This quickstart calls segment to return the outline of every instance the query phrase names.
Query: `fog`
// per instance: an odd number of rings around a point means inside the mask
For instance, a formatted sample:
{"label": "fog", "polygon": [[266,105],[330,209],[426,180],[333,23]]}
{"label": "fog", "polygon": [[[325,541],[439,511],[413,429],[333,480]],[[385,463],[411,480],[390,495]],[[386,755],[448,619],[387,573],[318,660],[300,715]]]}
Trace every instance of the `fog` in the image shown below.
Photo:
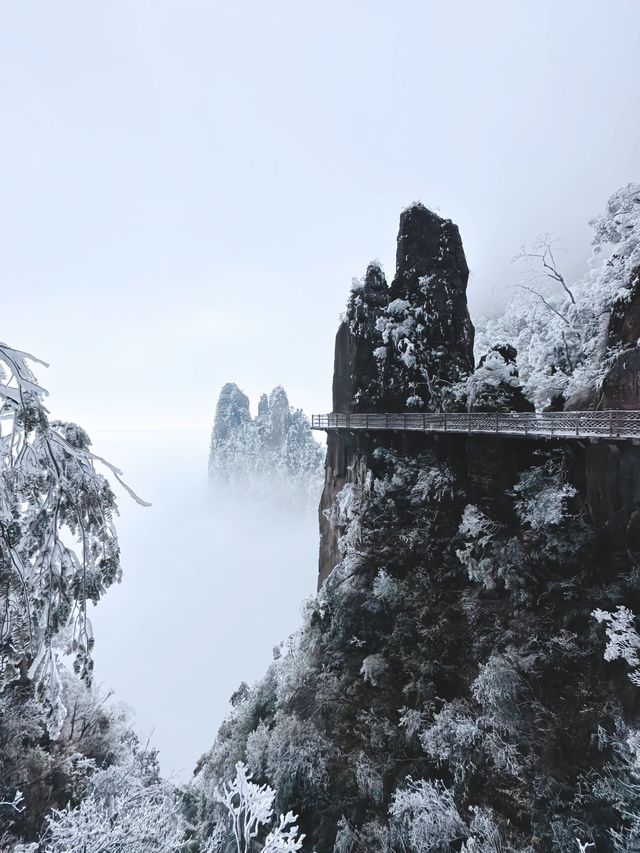
{"label": "fog", "polygon": [[134,711],[136,732],[159,748],[162,771],[187,779],[198,757],[209,747],[229,706],[228,699],[243,679],[250,683],[263,675],[277,645],[299,626],[302,602],[316,589],[318,536],[316,512],[286,513],[278,511],[276,495],[270,507],[218,500],[209,492],[206,475],[209,434],[205,431],[99,432],[94,438],[103,453],[127,467],[128,481],[153,507],[142,508],[117,489],[121,514],[118,522],[124,574],[123,582],[109,591],[91,615],[96,637],[95,660],[96,680]]}
{"label": "fog", "polygon": [[189,766],[212,739],[232,689],[264,671],[274,644],[298,624],[301,600],[315,588],[317,533],[315,517],[281,518],[212,507],[207,501],[205,475],[209,432],[218,390],[227,381],[236,381],[252,399],[281,382],[293,403],[309,412],[329,411],[334,335],[352,278],[378,257],[392,277],[398,216],[404,206],[418,199],[459,223],[471,271],[469,294],[472,315],[496,308],[515,278],[511,257],[543,231],[562,240],[561,266],[569,279],[585,269],[590,249],[588,219],[601,211],[610,193],[640,175],[640,115],[638,111],[638,0],[435,1],[329,0],[318,4],[285,0],[140,0],[21,2],[0,7],[0,274],[3,298],[3,339],[52,363],[38,377],[50,391],[52,415],[84,425],[99,452],[123,468],[128,482],[154,505],[145,511],[120,493],[124,582],[106,595],[95,614],[97,676],[136,710],[141,733],[154,729],[166,770]]}

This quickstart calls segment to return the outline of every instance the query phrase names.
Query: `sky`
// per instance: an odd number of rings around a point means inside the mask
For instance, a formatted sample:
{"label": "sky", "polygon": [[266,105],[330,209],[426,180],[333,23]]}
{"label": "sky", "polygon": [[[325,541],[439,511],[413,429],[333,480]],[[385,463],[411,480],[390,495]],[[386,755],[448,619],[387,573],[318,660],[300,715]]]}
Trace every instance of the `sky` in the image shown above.
{"label": "sky", "polygon": [[329,409],[333,335],[353,277],[362,274],[368,261],[378,257],[392,276],[398,214],[415,199],[459,223],[472,273],[469,290],[472,313],[480,313],[515,277],[511,260],[524,243],[547,231],[563,241],[565,270],[580,272],[589,254],[589,218],[601,210],[611,192],[640,173],[640,121],[637,86],[640,9],[636,0],[558,0],[464,2],[325,0],[321,3],[248,0],[142,0],[9,2],[0,3],[0,267],[6,341],[52,363],[44,379],[57,415],[80,422],[88,429],[202,427],[209,424],[220,385],[233,379],[252,396],[283,382],[293,402],[311,412]]}
{"label": "sky", "polygon": [[[590,252],[589,219],[601,211],[613,190],[640,177],[640,113],[638,108],[640,9],[637,0],[494,0],[441,3],[430,0],[271,0],[111,0],[107,3],[66,0],[4,0],[0,5],[0,258],[2,340],[51,363],[37,370],[55,416],[82,424],[93,437],[96,450],[122,467],[130,484],[154,505],[145,511],[119,493],[125,582],[97,610],[97,670],[139,714],[141,731],[154,726],[169,769],[187,764],[210,743],[231,689],[262,672],[274,644],[296,626],[302,596],[313,591],[318,547],[315,519],[262,521],[247,534],[241,517],[229,522],[206,501],[207,439],[220,386],[231,380],[252,397],[283,383],[293,404],[311,413],[329,411],[334,335],[353,278],[377,257],[392,278],[398,217],[403,207],[418,199],[459,224],[471,272],[469,298],[472,316],[496,309],[518,277],[511,258],[544,231],[562,241],[561,266],[569,279],[585,270]],[[229,651],[227,637],[238,637],[244,619],[244,641]],[[168,701],[167,673],[176,679]]]}

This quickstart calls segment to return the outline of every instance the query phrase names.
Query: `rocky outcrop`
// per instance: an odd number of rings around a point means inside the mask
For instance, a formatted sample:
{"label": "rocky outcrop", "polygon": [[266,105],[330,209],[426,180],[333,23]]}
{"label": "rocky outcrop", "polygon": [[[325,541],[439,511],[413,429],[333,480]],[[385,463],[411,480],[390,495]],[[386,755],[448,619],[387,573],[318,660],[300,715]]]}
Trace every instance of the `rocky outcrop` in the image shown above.
{"label": "rocky outcrop", "polygon": [[[305,608],[303,628],[291,641],[290,653],[275,661],[266,678],[248,692],[203,763],[201,772],[213,779],[227,776],[240,756],[245,756],[258,776],[281,791],[277,809],[295,811],[312,849],[324,853],[386,853],[390,850],[506,850],[522,853],[571,851],[580,843],[608,853],[638,849],[640,813],[635,834],[629,828],[638,807],[637,731],[640,724],[640,667],[636,667],[639,639],[632,633],[617,661],[605,660],[606,625],[639,612],[640,508],[640,447],[564,439],[330,431],[321,508],[320,593]],[[473,372],[470,348],[473,336],[465,300],[466,266],[456,227],[418,206],[402,215],[396,276],[389,289],[375,264],[352,292],[336,345],[333,407],[338,411],[430,410],[465,405],[482,411],[531,407],[521,393],[513,348],[497,345]]]}
{"label": "rocky outcrop", "polygon": [[[378,263],[369,264],[364,279],[355,283],[349,298],[346,313],[336,336],[333,384],[333,411],[345,413],[363,411],[441,410],[459,405],[450,395],[450,388],[473,370],[473,330],[467,306],[466,291],[469,272],[458,228],[419,203],[401,212],[397,242],[396,273],[390,288]],[[319,582],[320,586],[339,559],[338,543],[339,535],[328,514],[337,493],[348,483],[359,486],[366,467],[362,462],[362,437],[328,434],[325,483],[320,505],[320,533]],[[368,438],[365,443],[369,447],[374,439]]]}
{"label": "rocky outcrop", "polygon": [[226,383],[220,392],[216,407],[212,435],[212,442],[225,442],[232,433],[236,432],[251,420],[249,399],[239,388],[235,383]]}
{"label": "rocky outcrop", "polygon": [[321,488],[321,474],[324,455],[323,450],[313,437],[309,421],[301,410],[291,408],[285,389],[278,385],[269,395],[261,394],[256,419],[251,417],[248,397],[233,383],[228,383],[222,388],[218,402],[212,432],[209,462],[209,478],[214,494],[269,502],[271,506],[306,507],[315,505]]}
{"label": "rocky outcrop", "polygon": [[635,269],[630,280],[628,297],[617,302],[613,308],[608,331],[608,347],[616,353],[612,365],[603,381],[598,408],[606,409],[617,409],[636,410],[640,409],[640,349],[638,345],[640,340],[640,269]]}
{"label": "rocky outcrop", "polygon": [[[537,442],[520,439],[329,432],[325,485],[321,506],[320,585],[327,584],[329,598],[347,581],[356,605],[376,611],[363,592],[381,572],[412,586],[411,573],[427,562],[424,596],[440,614],[429,635],[426,667],[439,683],[428,692],[440,710],[422,743],[453,770],[456,733],[469,690],[479,692],[471,683],[483,661],[506,661],[510,654],[521,655],[531,636],[572,634],[575,650],[573,676],[563,670],[566,685],[573,682],[579,714],[567,710],[564,684],[554,684],[551,646],[538,654],[533,681],[519,669],[545,713],[513,724],[514,747],[537,756],[525,774],[539,795],[489,794],[485,801],[506,826],[523,827],[535,850],[568,849],[573,840],[569,828],[578,811],[591,836],[606,850],[607,827],[619,819],[609,806],[592,822],[593,803],[583,811],[570,800],[586,779],[599,772],[604,756],[591,746],[597,726],[619,726],[625,710],[633,717],[639,701],[629,698],[624,679],[601,690],[602,644],[594,646],[589,611],[595,606],[634,601],[633,588],[618,578],[632,576],[640,554],[640,449],[631,445]],[[521,389],[513,346],[495,345],[473,370],[471,355],[473,335],[466,304],[467,267],[457,228],[418,205],[402,213],[396,275],[387,291],[380,272],[369,269],[361,289],[352,295],[336,341],[334,405],[337,412],[448,408],[462,403],[472,411],[534,411]],[[607,407],[640,408],[640,294],[624,302],[612,316],[609,345],[621,349],[602,390]],[[448,543],[462,536],[466,544],[455,552],[479,592],[459,586]],[[369,636],[367,648],[385,648],[368,623],[354,637]],[[438,508],[423,518],[417,508],[423,500]],[[401,606],[393,617],[403,625],[408,619]],[[545,745],[535,733],[548,724]],[[385,689],[394,691],[394,677],[388,676]],[[557,791],[549,799],[540,786]],[[430,534],[421,541],[424,523]]]}
{"label": "rocky outcrop", "polygon": [[[381,323],[386,347],[385,367],[388,385],[384,392],[392,411],[411,408],[436,410],[449,404],[446,389],[473,370],[473,354],[474,332],[467,306],[466,290],[469,272],[458,227],[449,220],[443,219],[419,203],[408,208],[401,214],[396,257],[396,274],[389,291],[390,302],[386,316]],[[406,401],[409,391],[411,402]]]}

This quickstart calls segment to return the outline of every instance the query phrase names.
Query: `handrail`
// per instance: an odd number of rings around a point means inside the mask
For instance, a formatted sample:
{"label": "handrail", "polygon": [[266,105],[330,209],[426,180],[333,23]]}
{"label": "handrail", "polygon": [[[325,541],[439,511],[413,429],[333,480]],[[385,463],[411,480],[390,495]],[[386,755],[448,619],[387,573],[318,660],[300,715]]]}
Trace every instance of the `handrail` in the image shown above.
{"label": "handrail", "polygon": [[356,430],[436,433],[441,432],[479,434],[489,433],[523,437],[586,438],[606,438],[620,440],[640,438],[640,411],[606,410],[600,411],[542,412],[519,413],[515,412],[465,412],[425,413],[421,412],[383,413],[333,413],[321,415],[312,415],[312,430]]}

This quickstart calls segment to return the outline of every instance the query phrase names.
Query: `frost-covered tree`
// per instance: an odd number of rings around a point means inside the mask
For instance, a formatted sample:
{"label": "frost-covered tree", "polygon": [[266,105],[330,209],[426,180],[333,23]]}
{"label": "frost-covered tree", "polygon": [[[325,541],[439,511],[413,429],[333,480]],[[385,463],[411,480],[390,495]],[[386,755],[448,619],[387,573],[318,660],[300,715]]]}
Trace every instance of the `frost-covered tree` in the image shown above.
{"label": "frost-covered tree", "polygon": [[[277,793],[267,785],[259,785],[252,781],[252,775],[241,761],[236,764],[236,775],[231,781],[222,783],[216,791],[216,799],[221,805],[225,813],[223,822],[227,827],[227,834],[233,838],[235,853],[253,853],[259,849],[263,853],[294,853],[302,848],[304,836],[300,834],[296,822],[297,818],[291,811],[280,815],[279,819],[274,818],[274,801]],[[223,841],[225,833],[217,831],[217,839]],[[260,847],[256,846],[260,838]]]}
{"label": "frost-covered tree", "polygon": [[598,608],[593,611],[593,616],[598,622],[605,625],[607,638],[607,644],[604,655],[606,661],[611,661],[623,658],[631,668],[628,674],[631,681],[640,687],[640,636],[635,627],[635,616],[629,608],[619,605],[614,612],[608,612]]}
{"label": "frost-covered tree", "polygon": [[279,385],[268,395],[262,395],[255,419],[251,418],[248,399],[234,383],[227,383],[220,393],[212,433],[209,462],[209,477],[215,492],[292,507],[308,507],[317,505],[322,484],[324,450],[313,438],[309,421],[302,411],[291,407],[284,389]]}
{"label": "frost-covered tree", "polygon": [[480,355],[488,350],[498,341],[510,344],[519,352],[518,363],[525,395],[540,408],[553,402],[568,400],[573,408],[593,404],[605,375],[617,350],[608,335],[612,316],[620,312],[635,294],[640,266],[640,184],[629,184],[612,195],[604,212],[592,220],[594,252],[591,267],[587,274],[574,283],[568,283],[560,270],[548,238],[521,253],[526,265],[524,281],[515,289],[503,314],[496,318],[476,323],[476,352]]}
{"label": "frost-covered tree", "polygon": [[[74,810],[95,771],[119,763],[124,743],[135,740],[124,717],[91,686],[93,636],[88,613],[88,603],[96,603],[108,587],[120,578],[120,556],[113,518],[116,512],[115,499],[107,480],[95,467],[103,464],[120,483],[120,472],[92,452],[88,435],[77,425],[51,420],[43,401],[47,393],[38,383],[29,365],[39,360],[2,344],[0,348],[0,801],[0,845],[10,847],[17,837],[32,839],[39,834],[45,814],[52,809]],[[5,803],[15,803],[18,790],[22,793],[19,808],[10,808]]]}
{"label": "frost-covered tree", "polygon": [[154,751],[138,749],[135,739],[130,745],[129,755],[119,763],[95,772],[91,777],[80,801],[76,806],[68,805],[62,810],[54,810],[47,820],[48,825],[40,846],[47,853],[66,853],[75,849],[87,853],[154,853],[169,853],[184,849],[184,821],[182,817],[180,800],[172,786],[160,780],[157,759]]}
{"label": "frost-covered tree", "polygon": [[[88,682],[91,677],[93,637],[87,611],[89,602],[96,603],[108,586],[120,578],[119,548],[112,520],[116,509],[113,494],[106,478],[95,470],[96,457],[91,451],[88,435],[77,425],[50,420],[43,402],[45,394],[27,364],[35,358],[0,344],[0,686],[2,690],[14,683],[35,682],[37,696],[47,710],[49,731],[54,737],[60,730],[67,712],[61,699],[61,656],[73,653],[75,671]],[[108,465],[114,476],[119,479],[119,471]]]}

